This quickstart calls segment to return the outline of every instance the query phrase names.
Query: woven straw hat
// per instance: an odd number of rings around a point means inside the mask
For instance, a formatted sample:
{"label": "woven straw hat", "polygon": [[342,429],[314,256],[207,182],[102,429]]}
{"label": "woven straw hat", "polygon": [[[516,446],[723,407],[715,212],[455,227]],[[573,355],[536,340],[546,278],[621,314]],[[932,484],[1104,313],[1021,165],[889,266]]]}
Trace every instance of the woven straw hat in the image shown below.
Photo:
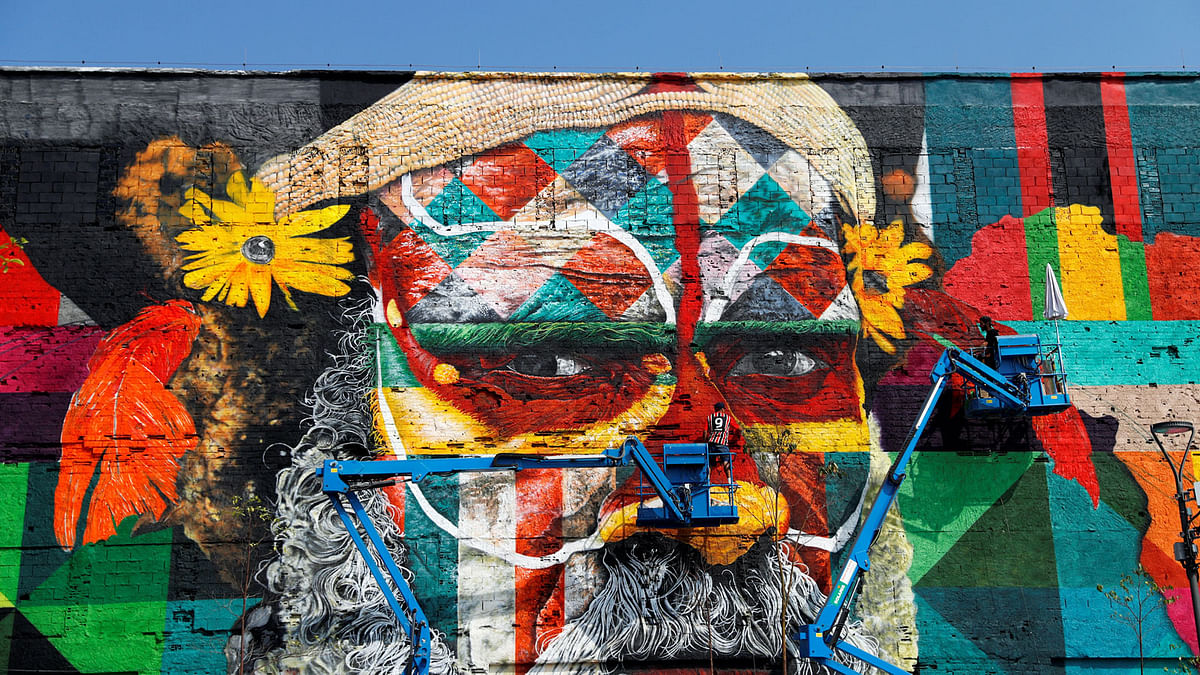
{"label": "woven straw hat", "polygon": [[641,115],[671,110],[686,110],[724,113],[758,126],[804,156],[836,189],[857,218],[872,217],[875,207],[874,181],[864,139],[848,116],[820,86],[802,74],[776,75],[695,74],[681,87],[653,87],[655,76],[648,74],[610,74],[416,73],[413,79],[380,101],[292,153],[272,158],[256,174],[277,196],[278,217],[317,202],[376,190],[408,172],[431,167],[517,141],[543,130],[607,127]]}

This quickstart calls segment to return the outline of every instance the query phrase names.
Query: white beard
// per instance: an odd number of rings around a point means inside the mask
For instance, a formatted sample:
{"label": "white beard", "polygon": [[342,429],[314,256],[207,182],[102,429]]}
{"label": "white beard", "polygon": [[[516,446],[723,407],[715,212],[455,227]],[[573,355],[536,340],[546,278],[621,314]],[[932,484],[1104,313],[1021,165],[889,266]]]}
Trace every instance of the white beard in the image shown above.
{"label": "white beard", "polygon": [[[753,660],[766,667],[780,659],[782,646],[786,643],[790,661],[788,672],[804,675],[830,672],[810,661],[797,659],[789,634],[814,618],[826,599],[804,568],[787,560],[780,544],[765,538],[729,567],[705,566],[694,549],[657,535],[642,534],[606,548],[600,555],[606,579],[582,616],[569,623],[539,659],[531,674],[593,673],[635,667],[638,661],[682,666],[690,663],[707,668],[710,663],[736,658],[740,664]],[[873,654],[878,652],[876,641],[865,634],[859,621],[849,622],[843,636],[850,643]],[[850,660],[846,662],[862,672],[863,664]]]}

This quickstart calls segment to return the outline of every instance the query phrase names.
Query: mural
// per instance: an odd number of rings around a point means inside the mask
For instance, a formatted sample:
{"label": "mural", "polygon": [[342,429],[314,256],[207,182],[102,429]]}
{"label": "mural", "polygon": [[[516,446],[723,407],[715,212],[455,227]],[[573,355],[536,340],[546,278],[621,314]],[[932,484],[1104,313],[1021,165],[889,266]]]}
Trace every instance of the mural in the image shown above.
{"label": "mural", "polygon": [[[1182,570],[1171,553],[1178,529],[1173,477],[1149,435],[1150,423],[1197,414],[1200,184],[1200,95],[1193,75],[834,76],[322,73],[219,75],[6,70],[0,74],[0,408],[0,475],[7,490],[0,609],[10,671],[50,667],[67,672],[401,672],[413,650],[313,475],[324,459],[600,452],[635,434],[652,447],[704,438],[706,416],[721,402],[737,422],[731,467],[714,469],[738,486],[736,524],[659,530],[637,524],[639,475],[630,468],[441,475],[360,493],[432,623],[434,672],[828,672],[798,657],[790,635],[818,611],[862,517],[929,390],[928,370],[945,346],[982,347],[977,320],[988,314],[1007,332],[1061,337],[1075,408],[1022,422],[965,423],[955,399],[942,408],[875,545],[849,630],[851,642],[917,673],[1120,673],[1147,664],[1190,672],[1196,632]],[[1103,593],[1131,575],[1154,582],[1137,637]],[[1046,265],[1061,279],[1069,320],[1043,320]]]}

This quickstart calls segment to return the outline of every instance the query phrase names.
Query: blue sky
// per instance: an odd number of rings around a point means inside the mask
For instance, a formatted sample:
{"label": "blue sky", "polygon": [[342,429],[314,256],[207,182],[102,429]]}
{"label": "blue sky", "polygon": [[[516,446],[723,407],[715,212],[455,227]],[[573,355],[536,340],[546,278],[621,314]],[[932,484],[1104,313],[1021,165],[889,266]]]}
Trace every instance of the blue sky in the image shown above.
{"label": "blue sky", "polygon": [[309,0],[110,1],[0,0],[0,66],[158,66],[242,69],[282,70],[308,67],[468,70],[588,70],[877,71],[881,69],[916,71],[1141,70],[1200,70],[1200,2],[1193,0],[1122,2],[1107,0],[1076,2],[1045,0],[863,2],[859,0],[764,2],[756,0],[605,0],[589,2],[523,0],[438,2],[316,2]]}

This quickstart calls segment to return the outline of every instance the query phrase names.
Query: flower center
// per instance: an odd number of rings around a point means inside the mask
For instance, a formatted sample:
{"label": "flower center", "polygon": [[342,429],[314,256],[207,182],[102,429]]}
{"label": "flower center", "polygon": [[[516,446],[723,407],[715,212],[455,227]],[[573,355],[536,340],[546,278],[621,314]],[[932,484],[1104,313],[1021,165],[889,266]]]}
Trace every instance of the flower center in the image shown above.
{"label": "flower center", "polygon": [[269,237],[262,235],[258,235],[250,238],[242,245],[241,252],[244,257],[251,262],[259,264],[266,264],[271,262],[275,256],[275,246],[273,242]]}

